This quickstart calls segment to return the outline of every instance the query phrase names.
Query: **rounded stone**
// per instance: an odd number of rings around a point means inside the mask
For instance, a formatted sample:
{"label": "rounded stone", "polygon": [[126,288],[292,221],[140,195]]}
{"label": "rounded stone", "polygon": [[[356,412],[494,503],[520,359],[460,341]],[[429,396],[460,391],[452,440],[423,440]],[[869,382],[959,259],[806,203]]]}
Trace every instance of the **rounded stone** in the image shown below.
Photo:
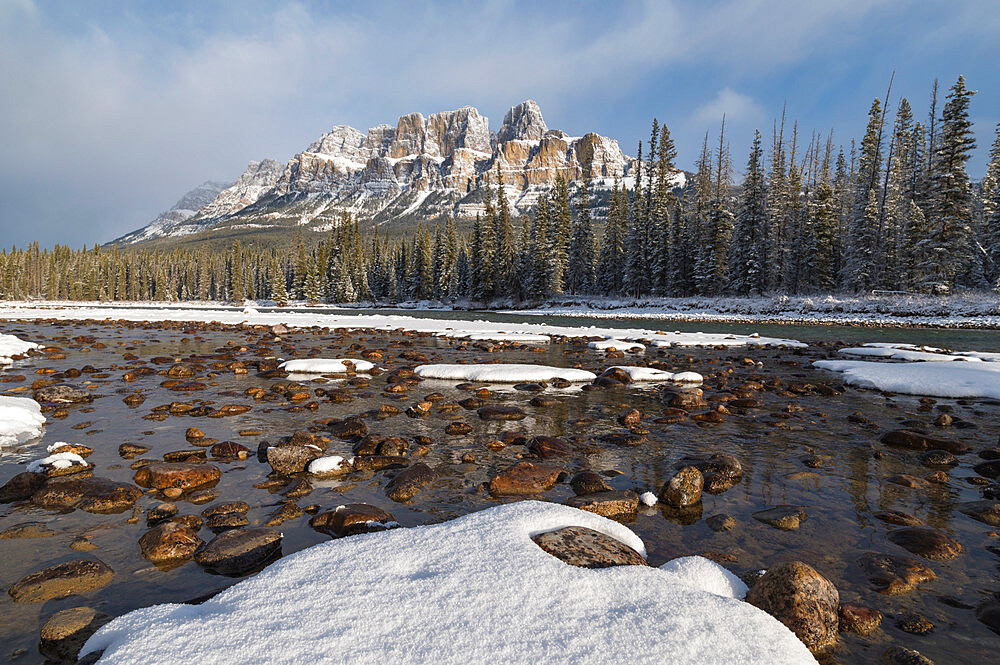
{"label": "rounded stone", "polygon": [[643,556],[627,545],[607,535],[585,527],[566,527],[556,530],[535,535],[531,538],[541,549],[570,565],[587,568],[604,568],[622,565],[648,565]]}
{"label": "rounded stone", "polygon": [[50,659],[62,662],[76,662],[80,650],[89,637],[113,617],[88,607],[77,607],[60,611],[50,617],[41,628],[40,633],[39,652]]}
{"label": "rounded stone", "polygon": [[202,549],[197,552],[194,557],[196,563],[211,571],[226,575],[239,575],[250,571],[280,553],[282,536],[279,531],[268,528],[256,528],[252,529],[239,529],[225,531],[214,538]]}
{"label": "rounded stone", "polygon": [[40,570],[21,579],[7,591],[15,602],[34,603],[84,593],[103,587],[112,581],[114,573],[110,566],[97,559],[81,559],[62,563]]}
{"label": "rounded stone", "polygon": [[685,507],[698,503],[701,499],[704,482],[703,474],[695,466],[686,466],[678,471],[662,488],[659,497],[661,501],[669,506],[678,507]]}
{"label": "rounded stone", "polygon": [[789,562],[772,567],[757,581],[747,594],[746,601],[772,615],[788,627],[814,653],[823,653],[836,645],[839,623],[839,593],[834,585],[809,565],[801,562]]}
{"label": "rounded stone", "polygon": [[153,464],[143,467],[136,472],[134,480],[138,485],[159,490],[173,489],[186,490],[200,487],[217,482],[221,477],[221,471],[218,467],[211,464],[202,464],[181,462],[177,463],[164,462]]}
{"label": "rounded stone", "polygon": [[929,559],[940,561],[949,561],[960,555],[963,550],[962,545],[943,532],[929,527],[905,527],[888,533],[888,539],[893,543],[902,547],[910,552]]}
{"label": "rounded stone", "polygon": [[140,549],[144,558],[155,563],[166,562],[190,557],[203,542],[198,536],[195,530],[177,522],[164,522],[147,531],[139,540]]}

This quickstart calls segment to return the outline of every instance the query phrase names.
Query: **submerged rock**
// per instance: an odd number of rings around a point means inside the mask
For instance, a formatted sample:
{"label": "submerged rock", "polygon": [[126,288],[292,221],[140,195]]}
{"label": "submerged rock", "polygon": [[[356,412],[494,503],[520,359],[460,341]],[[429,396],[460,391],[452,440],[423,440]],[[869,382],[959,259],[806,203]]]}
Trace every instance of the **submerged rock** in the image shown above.
{"label": "submerged rock", "polygon": [[888,539],[892,542],[915,554],[930,559],[940,561],[949,561],[960,555],[963,550],[962,545],[941,531],[928,527],[906,527],[888,533]]}
{"label": "submerged rock", "polygon": [[129,483],[114,481],[105,478],[95,477],[93,478],[67,478],[53,479],[31,497],[31,502],[36,505],[58,509],[77,508],[87,512],[104,514],[124,512],[142,496],[142,491],[137,487]]}
{"label": "submerged rock", "polygon": [[877,591],[889,595],[898,595],[912,590],[919,584],[936,578],[935,572],[925,565],[914,559],[907,557],[874,552],[867,552],[859,558],[858,563],[870,582]]}
{"label": "submerged rock", "polygon": [[537,494],[549,490],[565,475],[565,471],[560,467],[544,464],[537,464],[530,462],[521,462],[494,476],[489,483],[489,491],[493,496],[522,495]]}
{"label": "submerged rock", "polygon": [[801,506],[787,505],[779,505],[765,510],[754,512],[752,515],[756,520],[778,529],[790,531],[798,529],[802,520],[806,519],[806,514]]}
{"label": "submerged rock", "polygon": [[62,563],[34,572],[15,583],[8,592],[15,602],[29,603],[40,602],[88,592],[102,587],[110,583],[114,576],[113,570],[105,563],[96,559],[81,559]]}
{"label": "submerged rock", "polygon": [[575,496],[563,502],[567,505],[608,517],[617,517],[633,515],[637,512],[639,504],[639,496],[631,490],[617,491],[613,490]]}
{"label": "submerged rock", "polygon": [[676,508],[681,508],[693,505],[701,501],[704,479],[700,470],[692,466],[686,466],[678,471],[660,490],[659,498],[663,503]]}
{"label": "submerged rock", "polygon": [[139,545],[143,557],[155,563],[161,563],[190,557],[203,542],[198,536],[196,530],[175,522],[164,522],[147,531],[139,540]]}

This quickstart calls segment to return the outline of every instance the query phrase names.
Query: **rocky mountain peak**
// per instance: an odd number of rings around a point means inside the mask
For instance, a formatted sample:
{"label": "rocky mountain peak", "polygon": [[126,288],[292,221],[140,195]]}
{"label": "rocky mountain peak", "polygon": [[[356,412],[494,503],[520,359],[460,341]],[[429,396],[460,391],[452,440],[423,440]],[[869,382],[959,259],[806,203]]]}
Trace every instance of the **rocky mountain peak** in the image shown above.
{"label": "rocky mountain peak", "polygon": [[507,112],[497,138],[500,143],[516,140],[538,141],[545,135],[548,130],[538,104],[533,100],[526,100],[517,105],[510,108]]}
{"label": "rocky mountain peak", "polygon": [[448,215],[469,220],[482,212],[482,192],[487,172],[501,171],[514,214],[531,210],[538,197],[562,177],[572,182],[591,178],[591,191],[610,190],[615,180],[629,187],[635,160],[623,154],[616,140],[591,133],[576,137],[547,127],[537,102],[528,99],[510,108],[497,134],[491,134],[488,119],[471,106],[425,115],[416,112],[401,116],[394,125],[382,124],[363,132],[346,125],[337,125],[283,164],[274,160],[252,162],[238,180],[196,211],[183,213],[187,218],[169,227],[158,225],[126,236],[125,242],[165,236],[178,237],[224,226],[248,233],[280,227],[326,231],[338,225],[345,211],[377,224],[394,219],[436,219]]}

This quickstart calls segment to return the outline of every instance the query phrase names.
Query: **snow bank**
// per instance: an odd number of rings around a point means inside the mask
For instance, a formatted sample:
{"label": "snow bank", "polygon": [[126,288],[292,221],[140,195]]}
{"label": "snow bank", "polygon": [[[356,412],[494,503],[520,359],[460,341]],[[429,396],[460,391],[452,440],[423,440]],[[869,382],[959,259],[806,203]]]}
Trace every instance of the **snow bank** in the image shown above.
{"label": "snow bank", "polygon": [[13,335],[5,334],[0,334],[0,365],[10,364],[14,361],[10,358],[15,355],[21,355],[33,349],[41,348],[39,344],[22,340]]}
{"label": "snow bank", "polygon": [[449,330],[437,333],[438,336],[459,339],[466,339],[472,341],[519,342],[522,343],[548,343],[552,341],[550,335],[532,333],[518,332],[494,331],[482,332],[484,331],[469,331]]}
{"label": "snow bank", "polygon": [[884,362],[841,360],[817,361],[813,365],[822,369],[844,373],[845,381],[851,385],[899,393],[952,398],[975,397],[1000,399],[1000,362],[942,362],[938,361],[896,362]]}
{"label": "snow bank", "polygon": [[19,444],[42,435],[45,418],[40,411],[40,405],[32,399],[18,397],[0,396],[0,446],[11,446]]}
{"label": "snow bank", "polygon": [[431,364],[418,366],[413,371],[422,378],[484,382],[511,383],[530,382],[544,382],[559,378],[569,381],[578,382],[594,381],[596,374],[585,370],[528,364]]}
{"label": "snow bank", "polygon": [[65,304],[6,303],[0,307],[0,319],[50,319],[67,320],[98,319],[140,321],[181,321],[216,322],[233,325],[247,324],[272,326],[278,324],[296,327],[322,326],[331,328],[401,330],[436,333],[444,337],[501,341],[544,341],[554,336],[577,337],[600,337],[631,341],[657,340],[654,346],[700,346],[724,344],[728,346],[748,345],[802,347],[806,345],[799,341],[748,335],[673,332],[669,333],[639,328],[611,328],[591,326],[565,327],[536,323],[519,323],[436,319],[397,315],[356,315],[344,310],[331,310],[311,312],[263,312],[247,316],[239,309],[207,306],[147,305],[123,306],[93,304],[84,306]]}
{"label": "snow bank", "polygon": [[1000,299],[995,292],[970,292],[945,296],[913,294],[861,295],[833,294],[821,296],[771,296],[737,297],[732,296],[672,298],[653,297],[637,299],[633,298],[593,297],[553,300],[538,308],[504,311],[511,314],[551,315],[599,318],[637,318],[667,320],[761,323],[765,322],[855,324],[887,326],[917,325],[1000,328]]}
{"label": "snow bank", "polygon": [[983,358],[967,354],[952,354],[933,347],[924,347],[907,344],[871,343],[857,347],[840,349],[839,353],[843,355],[863,357],[874,357],[905,361],[936,361],[940,362],[957,361],[979,361]]}
{"label": "snow bank", "polygon": [[291,373],[306,374],[319,374],[342,373],[349,371],[344,360],[353,363],[356,372],[367,372],[374,368],[374,364],[366,360],[356,359],[328,359],[312,358],[310,359],[297,359],[286,361],[280,364],[279,368]]}
{"label": "snow bank", "polygon": [[645,346],[639,343],[626,341],[618,339],[607,339],[588,343],[588,347],[597,350],[606,350],[612,348],[621,351],[632,351],[634,350],[641,351],[645,350]]}
{"label": "snow bank", "polygon": [[325,542],[291,555],[199,605],[160,605],[137,610],[105,624],[83,647],[82,654],[104,649],[101,664],[152,663],[159,665],[228,664],[372,663],[462,665],[481,663],[606,665],[614,662],[716,665],[772,665],[816,663],[806,648],[784,625],[762,611],[737,599],[741,589],[709,561],[669,563],[664,570],[634,565],[595,570],[569,566],[532,543],[530,535],[568,526],[584,526],[606,533],[643,552],[642,541],[626,527],[603,517],[558,504],[526,501],[496,507],[441,524],[367,534]]}
{"label": "snow bank", "polygon": [[610,369],[619,369],[625,371],[634,382],[643,382],[666,381],[688,383],[699,383],[703,382],[703,376],[698,373],[689,371],[685,372],[673,373],[666,371],[653,368],[632,366],[615,366]]}
{"label": "snow bank", "polygon": [[762,346],[803,348],[809,345],[796,340],[778,338],[762,337],[757,334],[741,335],[722,333],[685,332],[675,331],[671,333],[658,331],[650,337],[650,344],[655,347],[713,346]]}

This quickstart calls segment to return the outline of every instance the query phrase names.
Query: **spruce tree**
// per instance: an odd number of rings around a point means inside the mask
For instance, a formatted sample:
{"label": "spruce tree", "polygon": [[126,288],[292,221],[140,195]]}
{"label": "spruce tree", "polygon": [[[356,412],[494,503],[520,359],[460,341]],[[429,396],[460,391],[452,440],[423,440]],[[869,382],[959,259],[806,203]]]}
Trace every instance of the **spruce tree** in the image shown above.
{"label": "spruce tree", "polygon": [[286,287],[285,276],[276,258],[273,258],[271,266],[271,277],[272,275],[271,286],[272,298],[278,307],[284,307],[288,305],[288,295]]}
{"label": "spruce tree", "polygon": [[964,77],[960,76],[950,91],[940,119],[940,133],[936,141],[931,184],[932,215],[927,218],[930,225],[932,258],[923,275],[924,287],[934,291],[947,291],[955,284],[956,278],[974,274],[975,264],[979,259],[971,228],[972,214],[972,188],[965,166],[976,144],[968,111],[971,98],[976,92],[966,89]]}
{"label": "spruce tree", "polygon": [[565,288],[570,294],[585,294],[592,293],[594,289],[595,249],[595,244],[590,212],[590,198],[585,179],[578,194],[577,217],[572,227],[568,253],[568,265]]}
{"label": "spruce tree", "polygon": [[766,286],[765,261],[768,224],[767,215],[767,192],[762,160],[761,133],[756,130],[747,166],[747,170],[740,196],[740,200],[730,248],[729,265],[730,290],[740,295],[754,295],[764,293]]}

